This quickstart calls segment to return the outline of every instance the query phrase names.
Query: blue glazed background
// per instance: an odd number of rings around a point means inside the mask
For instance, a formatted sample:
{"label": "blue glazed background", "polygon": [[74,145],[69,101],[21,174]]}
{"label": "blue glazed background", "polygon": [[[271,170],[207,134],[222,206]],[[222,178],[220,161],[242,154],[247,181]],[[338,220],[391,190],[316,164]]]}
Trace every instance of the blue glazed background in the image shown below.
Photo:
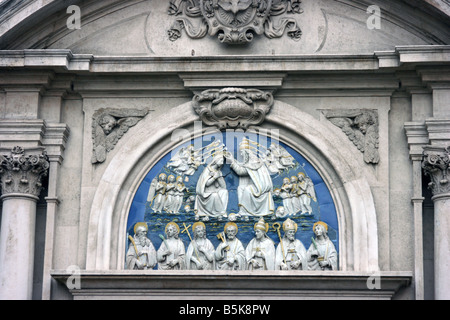
{"label": "blue glazed background", "polygon": [[[273,141],[285,148],[295,159],[298,166],[280,175],[272,175],[274,189],[281,187],[283,178],[295,175],[299,172],[303,172],[312,179],[315,187],[317,202],[312,201],[313,215],[304,215],[288,216],[298,224],[298,231],[296,236],[304,245],[307,250],[311,244],[311,239],[314,235],[312,228],[313,224],[319,220],[328,224],[328,234],[339,254],[339,235],[337,215],[336,209],[329,190],[322,178],[312,165],[302,156],[290,147],[275,140]],[[190,227],[195,221],[193,212],[186,214],[183,209],[178,215],[165,213],[159,214],[153,213],[147,202],[147,197],[152,180],[161,173],[177,175],[166,167],[167,163],[178,150],[191,144],[197,146],[206,146],[215,140],[213,136],[206,135],[184,144],[162,158],[148,173],[139,187],[132,202],[127,221],[127,235],[134,235],[133,226],[139,222],[146,222],[149,228],[148,236],[157,250],[162,242],[159,235],[164,235],[164,230],[167,223],[174,220],[179,226],[181,232],[184,228],[183,223]],[[228,213],[235,213],[239,211],[238,207],[237,188],[239,184],[239,178],[231,169],[229,165],[225,164],[222,169],[229,193]],[[242,133],[234,133],[230,135],[224,132],[221,139],[224,144],[234,146],[233,150],[228,149],[239,162],[240,158],[238,150],[239,144],[243,137],[248,137],[254,141],[258,139],[261,144],[271,145],[272,139],[265,136],[250,135]],[[235,221],[239,227],[238,236],[245,248],[254,236],[253,227],[259,218],[250,217],[249,221],[239,220]],[[219,243],[217,234],[222,232],[227,220],[219,221],[211,217],[209,222],[205,222],[208,238],[216,248]],[[184,182],[189,191],[184,200],[190,195],[195,196],[196,183],[205,166],[200,166],[194,175],[189,176],[189,182]],[[265,219],[270,226],[268,236],[278,245],[279,237],[272,225],[276,222],[282,223],[289,217],[273,219],[268,215]],[[185,233],[180,233],[180,237],[187,248],[190,242],[189,236]],[[275,198],[275,209],[282,204],[282,200]],[[127,239],[126,250],[128,250],[129,241]],[[193,236],[191,227],[188,232]],[[235,141],[227,141],[227,137]]]}

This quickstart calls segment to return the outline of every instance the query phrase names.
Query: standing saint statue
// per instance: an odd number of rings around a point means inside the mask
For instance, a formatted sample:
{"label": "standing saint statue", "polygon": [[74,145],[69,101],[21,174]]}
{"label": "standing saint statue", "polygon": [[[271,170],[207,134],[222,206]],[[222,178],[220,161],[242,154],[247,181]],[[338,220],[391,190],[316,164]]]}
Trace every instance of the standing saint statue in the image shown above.
{"label": "standing saint statue", "polygon": [[228,191],[226,187],[226,183],[221,171],[224,163],[224,154],[220,152],[213,157],[213,159],[210,164],[206,166],[198,180],[196,188],[196,196],[194,210],[197,221],[201,216],[203,221],[208,221],[210,217],[226,218],[227,216],[226,211],[228,203]]}
{"label": "standing saint statue", "polygon": [[307,270],[308,266],[307,261],[306,249],[301,241],[295,238],[298,227],[296,223],[290,219],[287,219],[283,224],[284,235],[276,249],[276,258],[275,260],[276,270]]}
{"label": "standing saint statue", "polygon": [[251,240],[246,249],[246,257],[248,266],[248,270],[275,270],[275,247],[273,242],[267,235],[269,227],[268,223],[265,223],[264,219],[262,218],[254,225],[255,237]]}
{"label": "standing saint statue", "polygon": [[148,227],[147,224],[142,222],[143,223],[137,223],[134,227],[134,237],[129,236],[130,243],[129,248],[126,255],[126,266],[128,270],[145,270],[152,269],[156,266],[157,262],[156,255],[156,251],[151,240],[147,238]]}
{"label": "standing saint statue", "polygon": [[215,251],[216,267],[217,270],[246,270],[246,263],[245,250],[240,240],[236,237],[238,230],[237,225],[233,222],[228,222],[224,228],[224,233],[218,234],[222,239],[222,243],[219,244]]}
{"label": "standing saint statue", "polygon": [[163,235],[159,236],[164,240],[161,245],[157,252],[158,270],[185,270],[185,247],[183,243],[179,238],[179,234],[180,230],[177,224],[173,222],[169,222],[165,227],[166,239]]}
{"label": "standing saint statue", "polygon": [[321,221],[317,221],[313,226],[313,230],[316,236],[316,239],[312,239],[312,243],[307,252],[308,270],[338,270],[338,254],[336,250],[334,245],[329,238],[327,233],[328,231],[328,225]]}
{"label": "standing saint statue", "polygon": [[248,139],[244,138],[239,147],[243,160],[242,164],[237,162],[230,153],[226,153],[227,160],[231,163],[231,167],[239,177],[238,200],[239,211],[238,216],[244,216],[247,220],[250,215],[260,217],[274,214],[275,208],[274,202],[272,197],[273,183],[269,172],[263,161],[258,157],[256,152]]}
{"label": "standing saint statue", "polygon": [[193,270],[214,270],[214,265],[215,259],[214,255],[215,251],[214,247],[210,240],[206,236],[206,225],[202,222],[196,222],[192,227],[194,238],[188,247],[186,254],[186,265],[188,269]]}

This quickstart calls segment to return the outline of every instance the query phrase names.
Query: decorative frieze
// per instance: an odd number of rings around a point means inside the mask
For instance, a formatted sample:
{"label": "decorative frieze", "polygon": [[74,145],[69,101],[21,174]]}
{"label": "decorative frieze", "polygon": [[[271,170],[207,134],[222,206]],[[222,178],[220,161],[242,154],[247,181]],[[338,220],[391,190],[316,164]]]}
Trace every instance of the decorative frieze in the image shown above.
{"label": "decorative frieze", "polygon": [[289,37],[296,41],[300,40],[302,33],[295,20],[291,15],[303,13],[300,0],[282,0],[278,1],[270,0],[181,0],[170,0],[168,14],[177,18],[168,31],[169,39],[174,41],[181,37],[181,32],[184,28],[186,33],[190,38],[197,39],[203,38],[209,33],[210,37],[217,35],[220,42],[231,44],[243,44],[251,42],[255,35],[264,35],[269,38],[279,38],[283,36],[286,30]]}
{"label": "decorative frieze", "polygon": [[0,154],[0,172],[2,191],[2,196],[10,194],[23,194],[32,195],[38,197],[42,188],[42,178],[48,175],[49,161],[46,152],[41,149],[36,152],[32,150],[25,151],[22,147],[15,146],[8,155]]}
{"label": "decorative frieze", "polygon": [[348,110],[334,110],[325,112],[325,115],[329,121],[342,130],[359,150],[364,154],[364,161],[368,164],[378,164],[380,160],[379,151],[379,128],[378,113],[376,110],[360,109],[350,109]]}
{"label": "decorative frieze", "polygon": [[96,112],[93,117],[92,128],[93,152],[92,159],[92,164],[103,163],[106,159],[107,153],[114,149],[116,144],[129,129],[129,128],[134,126],[148,114],[149,110],[125,109],[111,109],[101,109]]}
{"label": "decorative frieze", "polygon": [[260,125],[265,119],[267,113],[269,113],[274,102],[272,93],[254,89],[230,88],[220,89],[215,89],[207,90],[194,96],[193,103],[193,108],[205,125],[210,126],[215,126],[221,129],[231,128],[236,129],[246,129],[252,125]]}
{"label": "decorative frieze", "polygon": [[431,189],[434,196],[450,193],[450,183],[449,179],[450,167],[450,146],[444,147],[437,147],[429,146],[424,148],[424,159],[422,165],[425,174],[429,176],[431,180],[429,184],[429,188]]}

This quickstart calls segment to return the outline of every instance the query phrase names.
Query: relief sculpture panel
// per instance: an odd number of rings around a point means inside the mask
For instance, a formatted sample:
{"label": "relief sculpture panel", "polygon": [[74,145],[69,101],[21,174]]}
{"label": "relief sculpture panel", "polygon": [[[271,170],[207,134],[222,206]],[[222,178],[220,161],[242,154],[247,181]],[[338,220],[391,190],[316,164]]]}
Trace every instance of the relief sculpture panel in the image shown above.
{"label": "relief sculpture panel", "polygon": [[330,193],[324,181],[312,165],[295,150],[274,138],[265,135],[240,131],[227,130],[193,139],[180,146],[165,156],[149,171],[137,191],[130,208],[127,225],[127,236],[125,268],[135,270],[284,270],[337,270],[339,263],[339,233],[336,209]]}
{"label": "relief sculpture panel", "polygon": [[170,0],[168,14],[176,17],[174,22],[168,32],[169,40],[175,41],[182,36],[183,29],[190,38],[199,39],[208,35],[213,36],[217,35],[220,42],[230,44],[243,44],[251,42],[255,35],[264,35],[270,39],[283,37],[285,30],[289,37],[296,41],[300,40],[302,32],[293,16],[302,13],[301,1],[297,0]]}

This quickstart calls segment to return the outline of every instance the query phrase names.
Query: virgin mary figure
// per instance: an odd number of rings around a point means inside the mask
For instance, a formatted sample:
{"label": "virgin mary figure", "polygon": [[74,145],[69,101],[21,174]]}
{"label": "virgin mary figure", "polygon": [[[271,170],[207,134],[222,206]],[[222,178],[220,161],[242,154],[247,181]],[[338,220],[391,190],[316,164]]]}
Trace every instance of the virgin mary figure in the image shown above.
{"label": "virgin mary figure", "polygon": [[210,217],[227,218],[226,211],[228,203],[228,191],[226,187],[226,183],[221,171],[224,163],[224,157],[222,152],[218,152],[214,157],[210,164],[205,167],[197,182],[196,191],[196,197],[194,209],[197,221],[201,216],[203,221],[208,221]]}

